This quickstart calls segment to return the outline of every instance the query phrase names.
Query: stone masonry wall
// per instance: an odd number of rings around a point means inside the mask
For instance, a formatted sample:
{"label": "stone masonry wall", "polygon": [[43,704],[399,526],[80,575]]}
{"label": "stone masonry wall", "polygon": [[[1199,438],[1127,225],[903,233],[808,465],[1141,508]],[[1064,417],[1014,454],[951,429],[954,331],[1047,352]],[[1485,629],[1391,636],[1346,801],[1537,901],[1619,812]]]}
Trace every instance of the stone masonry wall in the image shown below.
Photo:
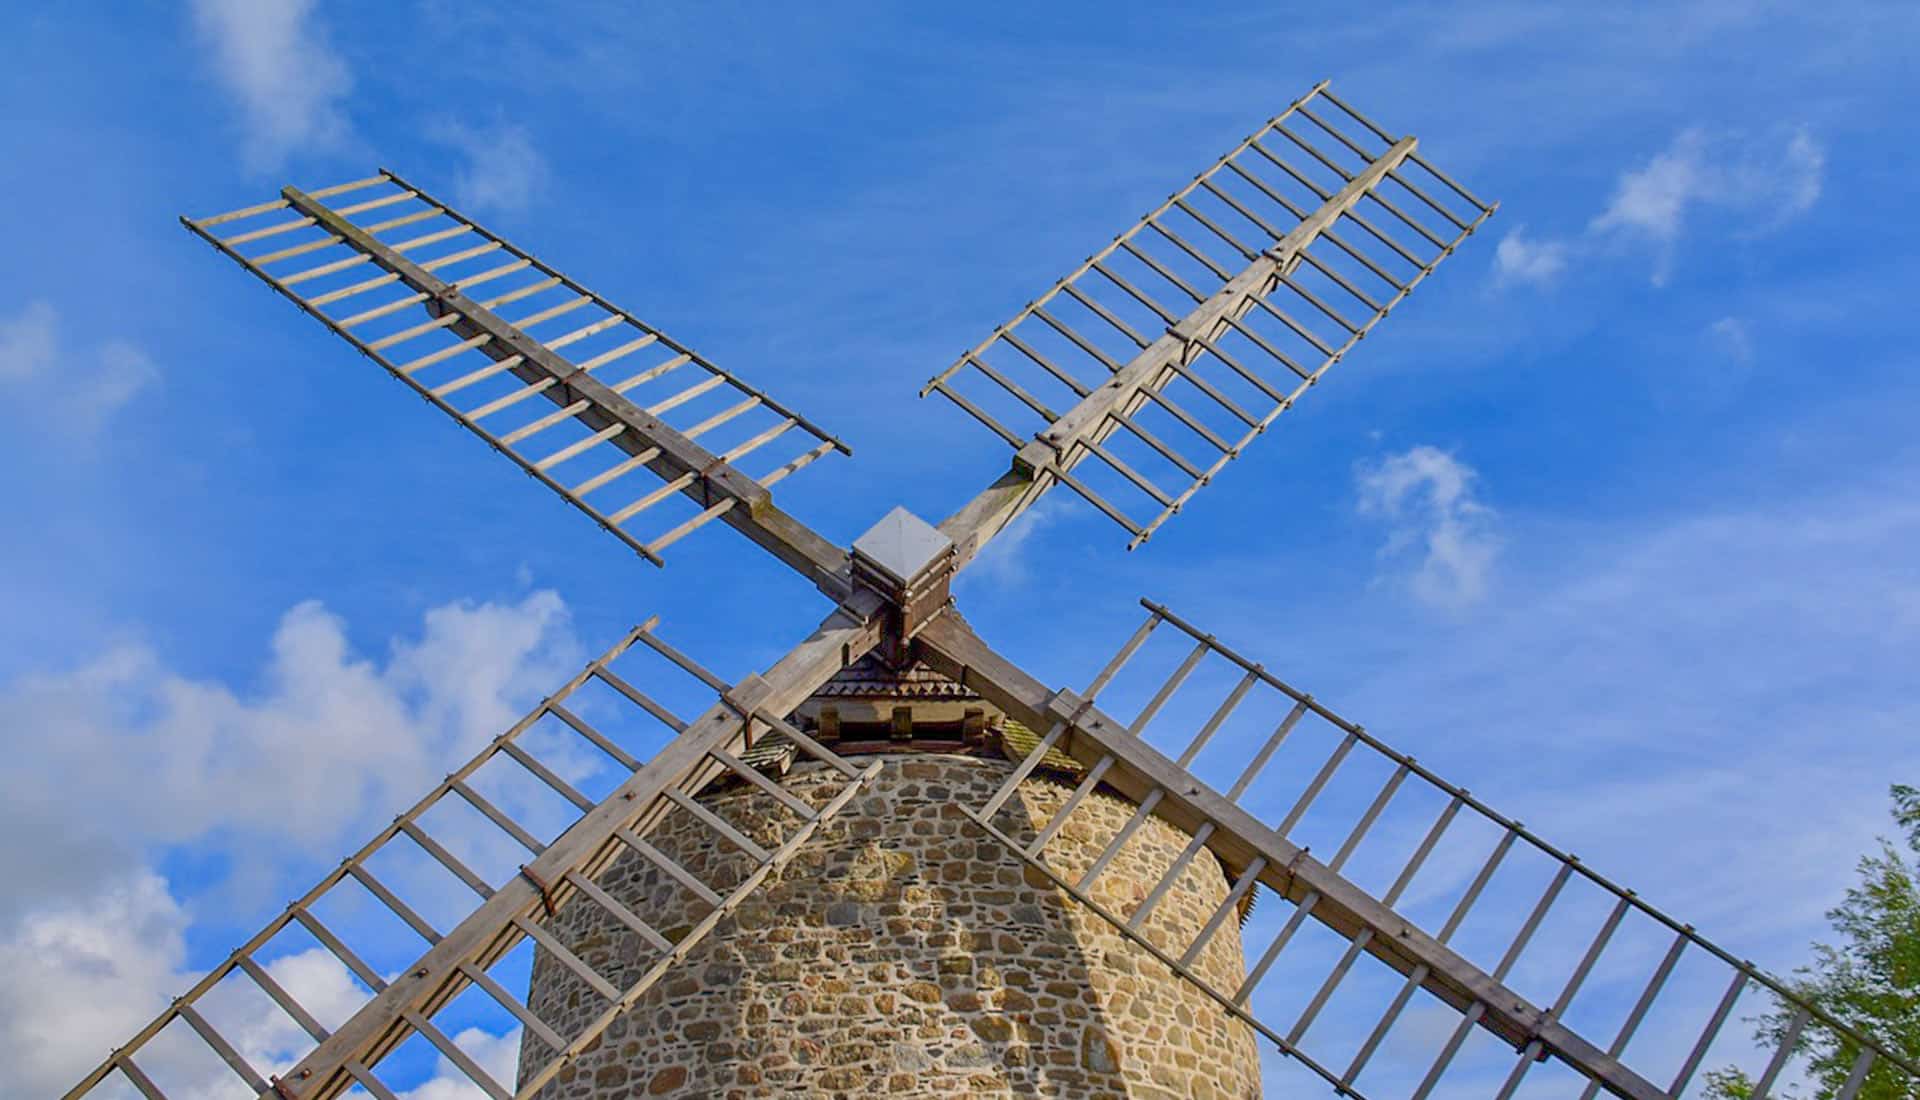
{"label": "stone masonry wall", "polygon": [[[1042,1096],[1241,1099],[1260,1096],[1259,1065],[1253,1033],[971,824],[957,807],[983,805],[1012,769],[1004,760],[922,754],[899,758],[774,877],[542,1093],[543,1100],[605,1100],[612,1097]],[[559,938],[616,985],[631,984],[653,956],[623,925],[578,897],[557,918]],[[1155,818],[1138,831],[1095,887],[1097,901],[1123,916],[1144,898],[1189,840]],[[1195,859],[1146,922],[1147,936],[1177,956],[1225,896],[1227,885],[1216,861]],[[707,911],[652,866],[628,854],[600,882],[673,938]],[[1084,801],[1046,852],[1053,867],[1075,880],[1132,813],[1132,804],[1098,794]],[[749,869],[748,861],[683,811],[650,839],[722,893]],[[531,1008],[572,1034],[606,1006],[565,968],[541,952],[533,970]],[[763,792],[735,788],[703,796],[703,803],[770,850],[795,822]],[[1069,795],[1066,787],[1031,778],[995,821],[1009,835],[1029,840]],[[1195,964],[1216,986],[1233,989],[1244,969],[1236,922],[1228,920]],[[838,776],[808,764],[787,777],[784,785],[817,806],[838,786]],[[523,1043],[523,1071],[548,1055],[530,1036]]]}

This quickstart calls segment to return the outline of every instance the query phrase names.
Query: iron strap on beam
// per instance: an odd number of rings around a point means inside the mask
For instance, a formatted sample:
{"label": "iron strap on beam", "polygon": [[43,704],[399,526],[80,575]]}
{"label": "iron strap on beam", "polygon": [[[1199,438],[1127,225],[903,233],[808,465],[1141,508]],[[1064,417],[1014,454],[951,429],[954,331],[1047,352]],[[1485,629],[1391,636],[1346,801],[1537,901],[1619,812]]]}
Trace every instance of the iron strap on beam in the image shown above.
{"label": "iron strap on beam", "polygon": [[720,518],[799,571],[837,600],[847,592],[845,552],[775,506],[767,488],[577,365],[547,347],[312,196],[288,186],[281,193],[291,206],[431,300],[430,310],[440,316],[457,315],[452,331],[464,339],[485,338],[478,349],[498,362],[515,361],[510,371],[526,383],[557,382],[542,395],[562,409],[582,400],[590,404],[577,417],[595,431],[619,425],[626,427],[612,442],[635,456],[654,452],[646,464],[668,482],[691,474],[682,492],[705,508],[725,507]]}
{"label": "iron strap on beam", "polygon": [[1670,1100],[1669,1095],[1563,1025],[1550,1011],[1534,1005],[1228,799],[1197,781],[1190,773],[1129,732],[1124,724],[1068,693],[1052,691],[996,652],[954,615],[940,615],[916,637],[917,652],[929,666],[965,685],[1030,728],[1043,729],[1067,719],[1075,731],[1059,747],[1089,767],[1108,755],[1116,760],[1102,778],[1136,804],[1154,794],[1154,813],[1193,836],[1205,829],[1205,845],[1231,868],[1261,867],[1260,882],[1296,904],[1314,895],[1311,916],[1352,942],[1366,932],[1365,950],[1403,975],[1416,976],[1424,988],[1460,1012],[1481,1005],[1479,1023],[1517,1049],[1536,1043],[1612,1093],[1633,1100]]}

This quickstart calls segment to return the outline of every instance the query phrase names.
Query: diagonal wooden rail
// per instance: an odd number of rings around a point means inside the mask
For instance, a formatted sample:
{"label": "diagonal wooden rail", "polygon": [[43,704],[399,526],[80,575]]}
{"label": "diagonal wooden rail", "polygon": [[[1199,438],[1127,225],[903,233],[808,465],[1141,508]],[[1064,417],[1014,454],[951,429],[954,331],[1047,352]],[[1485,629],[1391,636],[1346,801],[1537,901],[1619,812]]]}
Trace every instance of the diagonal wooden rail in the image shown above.
{"label": "diagonal wooden rail", "polygon": [[596,432],[616,424],[628,429],[614,441],[632,455],[652,454],[647,463],[669,484],[687,478],[683,491],[706,509],[722,508],[719,517],[831,594],[845,593],[846,553],[774,505],[764,486],[580,367],[554,351],[316,199],[290,186],[282,192],[289,204],[414,289],[430,297],[434,310],[459,316],[451,331],[464,339],[486,338],[477,348],[498,362],[513,360],[512,373],[530,384],[558,381],[542,395],[563,409],[582,399],[588,404],[578,417]]}
{"label": "diagonal wooden rail", "polygon": [[[499,738],[289,909],[65,1095],[78,1100],[118,1073],[150,1100],[167,1097],[134,1057],[176,1018],[186,1021],[259,1096],[281,1100],[330,1100],[359,1086],[380,1097],[389,1095],[372,1069],[411,1035],[422,1036],[459,1064],[490,1096],[531,1096],[656,982],[870,781],[880,765],[857,769],[779,719],[835,673],[878,643],[883,619],[875,596],[857,596],[766,672],[729,686],[651,634],[649,619]],[[691,798],[722,772],[743,770],[736,753],[756,730],[776,729],[851,781],[825,806],[800,812],[802,824],[773,852],[744,843],[756,869],[721,897],[648,846],[644,838],[664,816],[679,810],[704,813]],[[679,735],[644,764],[613,747],[632,773],[597,804],[574,791],[513,739],[549,712],[597,744],[605,739],[560,703],[589,678],[598,677],[649,710],[657,707],[605,667],[638,641],[719,690],[721,699],[693,722],[670,721]],[[671,943],[641,931],[661,952],[639,982],[624,990],[614,988],[565,950],[537,921],[582,892],[634,928],[640,924],[593,882],[624,851],[638,851],[709,902],[709,916]],[[431,1020],[469,984],[480,984],[552,1048],[554,1055],[511,1094],[469,1064]],[[237,964],[317,1042],[277,1080],[267,1081],[193,1007]],[[309,930],[373,991],[372,999],[330,1033],[316,1021],[251,956],[294,920]],[[582,1034],[563,1040],[488,977],[485,971],[528,935],[600,992],[609,1005]],[[354,877],[421,933],[430,945],[410,966],[384,979],[312,916],[309,906],[344,875]],[[365,867],[369,855],[404,832],[480,895],[478,904],[444,934],[437,933]],[[533,856],[517,876],[491,886],[418,827],[422,810],[454,793],[520,840]],[[551,843],[542,845],[465,781],[497,752],[510,756],[580,808],[582,814]]]}
{"label": "diagonal wooden rail", "polygon": [[[1057,483],[1065,485],[1131,534],[1130,549],[1140,546],[1355,347],[1498,207],[1479,200],[1420,158],[1415,137],[1393,137],[1332,97],[1323,81],[933,378],[920,392],[945,395],[1015,449],[1010,469],[940,526],[956,545],[960,567]],[[1334,137],[1357,164],[1338,162],[1286,127],[1302,117]],[[1192,300],[1183,316],[1111,264],[1142,268],[1145,280]],[[1374,135],[1354,138],[1308,108],[1323,99]],[[1276,134],[1311,155],[1317,167],[1305,171],[1261,143]],[[1368,218],[1376,209],[1418,240],[1406,245]],[[1418,200],[1433,229],[1395,204],[1401,193]],[[1175,230],[1177,223],[1232,259],[1217,259]],[[1417,173],[1451,198],[1452,209],[1409,178]],[[1042,394],[1070,393],[1067,410],[1057,413]],[[1036,417],[1043,426],[1028,439],[1013,425]],[[985,396],[967,396],[961,383],[980,379]],[[1351,318],[1328,297],[1364,310]],[[1093,338],[1069,322],[1069,315],[1093,326]],[[1288,310],[1308,311],[1312,324]],[[1149,519],[1133,502],[1155,510]]]}
{"label": "diagonal wooden rail", "polygon": [[[1127,726],[1069,692],[1054,692],[993,650],[954,615],[942,615],[924,628],[914,643],[928,665],[965,684],[1018,720],[1040,730],[1065,725],[1075,734],[1053,744],[1090,767],[1102,767],[1104,782],[1200,841],[1230,868],[1259,868],[1258,881],[1305,909],[1310,896],[1312,917],[1438,997],[1518,1049],[1534,1042],[1617,1095],[1635,1100],[1669,1100],[1669,1094],[1560,1022],[1547,1007],[1536,1006],[1307,852],[1129,732]],[[1198,982],[1179,959],[1168,956],[1117,916],[1094,907],[1119,930],[1291,1054],[1297,1051],[1287,1036],[1265,1025],[1233,998]],[[1346,1093],[1352,1088],[1316,1062],[1302,1060]],[[1073,883],[1055,880],[1084,903],[1092,904]],[[991,829],[983,814],[974,820]]]}

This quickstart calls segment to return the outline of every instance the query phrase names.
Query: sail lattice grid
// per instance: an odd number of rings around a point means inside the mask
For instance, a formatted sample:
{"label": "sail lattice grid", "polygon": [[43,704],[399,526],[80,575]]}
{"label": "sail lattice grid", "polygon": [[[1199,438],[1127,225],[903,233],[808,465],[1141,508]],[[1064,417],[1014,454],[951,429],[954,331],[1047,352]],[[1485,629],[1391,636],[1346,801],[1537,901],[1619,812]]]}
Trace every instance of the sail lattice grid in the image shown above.
{"label": "sail lattice grid", "polygon": [[[66,1097],[239,1098],[296,1094],[304,1100],[346,1095],[394,1100],[406,1078],[439,1059],[493,1100],[525,1100],[534,1096],[689,953],[876,775],[881,765],[854,766],[774,716],[758,712],[730,686],[657,637],[651,621],[636,628],[478,752],[229,956],[68,1093]],[[618,859],[637,859],[658,870],[664,886],[703,916],[688,928],[655,929],[596,881]],[[737,880],[704,882],[647,842],[664,820],[687,817],[747,857]],[[743,762],[738,755],[769,731],[836,774],[837,782],[808,802]],[[535,947],[600,1001],[577,1029],[543,1018],[527,1002]],[[640,957],[592,963],[569,947],[558,921],[570,906],[595,906],[633,935]],[[781,844],[766,848],[692,796],[720,776],[738,777],[749,800],[785,823]],[[523,1034],[518,1073],[483,1066],[467,1029],[479,1021]],[[723,702],[692,722],[678,716],[669,701],[711,701],[717,692]],[[638,975],[617,986],[608,974]]]}
{"label": "sail lattice grid", "polygon": [[[1472,795],[1158,604],[1144,601],[1149,617],[1081,695],[1061,694],[1048,733],[993,800],[968,812],[1004,844],[1342,1095],[1388,1099],[1627,1096],[1642,1100],[1704,1095],[1705,1072],[1737,1065],[1756,1084],[1755,1097],[1788,1095],[1797,1057],[1812,1049],[1837,1052],[1848,1069],[1832,1096],[1913,1096],[1920,1070],[1887,1045],[1855,1030]],[[1122,912],[1098,905],[1094,886],[1151,815],[1188,832],[1192,843],[1167,876]],[[1152,910],[1192,859],[1220,859],[1234,885],[1210,921],[1190,942],[1167,942]],[[1049,751],[1067,751],[1087,768],[1077,790],[1038,833],[1002,824],[1005,801]],[[1076,806],[1106,786],[1122,791],[1138,806],[1131,822],[1093,837],[1103,856],[1070,876],[1048,862],[1048,844],[1070,826]],[[1191,963],[1252,893],[1259,904],[1241,933],[1249,965],[1237,988],[1210,984]],[[1766,1014],[1785,1022],[1782,1039],[1757,1043],[1752,1022]]]}
{"label": "sail lattice grid", "polygon": [[851,452],[813,422],[389,172],[309,192],[287,187],[280,199],[208,218],[183,219],[187,227],[256,275],[655,564],[668,546],[715,519],[746,526],[770,487],[835,450]]}
{"label": "sail lattice grid", "polygon": [[1129,532],[1132,547],[1146,540],[1366,336],[1494,210],[1421,157],[1413,138],[1396,138],[1350,108],[1322,84],[1272,120],[996,330],[922,388],[950,398],[1032,462],[1042,483],[1063,482]]}

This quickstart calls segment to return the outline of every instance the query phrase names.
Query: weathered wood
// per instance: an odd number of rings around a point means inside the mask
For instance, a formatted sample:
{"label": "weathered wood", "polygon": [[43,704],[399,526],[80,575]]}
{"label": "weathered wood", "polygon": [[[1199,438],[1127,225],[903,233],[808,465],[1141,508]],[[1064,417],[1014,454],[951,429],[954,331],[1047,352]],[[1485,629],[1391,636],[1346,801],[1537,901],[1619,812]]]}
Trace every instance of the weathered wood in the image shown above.
{"label": "weathered wood", "polygon": [[[1076,722],[1065,751],[1090,766],[1109,754],[1118,761],[1107,773],[1105,782],[1137,802],[1159,791],[1155,813],[1191,836],[1205,831],[1205,844],[1230,867],[1244,869],[1263,859],[1262,883],[1294,901],[1318,894],[1312,917],[1351,941],[1370,928],[1367,951],[1404,975],[1426,967],[1423,987],[1462,1013],[1480,1006],[1482,1024],[1517,1048],[1534,1039],[1585,1074],[1603,1081],[1612,1093],[1638,1100],[1666,1100],[1666,1094],[1418,928],[1224,797],[1212,791],[1152,747],[1128,734],[1124,725],[1088,705]],[[916,636],[916,653],[932,667],[962,683],[1029,727],[1049,725],[1056,693],[1030,677],[986,645],[953,615],[942,615]]]}
{"label": "weathered wood", "polygon": [[[302,1082],[299,1100],[328,1100],[343,1093],[353,1082],[344,1065],[350,1060],[369,1064],[405,1031],[405,1015],[445,997],[445,991],[465,983],[460,963],[474,962],[513,920],[542,908],[541,890],[525,875],[506,882],[368,1004],[317,1047],[287,1077]],[[712,747],[729,750],[744,742],[745,721],[732,706],[720,702],[688,726],[687,730],[529,862],[528,869],[541,882],[560,884],[571,869],[592,875],[595,854],[622,844],[616,833],[625,830],[637,838],[645,834],[631,829],[626,819],[670,790],[698,791],[723,766],[709,757]],[[877,643],[881,618],[875,607],[866,619],[838,609],[810,636],[758,680],[765,685],[761,705],[770,711],[788,712],[820,685]]]}
{"label": "weathered wood", "polygon": [[1324,228],[1350,209],[1385,173],[1414,151],[1416,139],[1405,138],[1375,162],[1214,293],[1133,358],[1099,390],[1088,396],[1041,434],[1040,441],[1022,449],[1037,466],[1062,460],[1075,440],[1100,428],[1112,410],[1131,412],[1138,404],[1138,393],[1143,386],[1163,384],[1172,363],[1192,360],[1192,338],[1216,339],[1227,326],[1223,318],[1240,319],[1259,297],[1264,297],[1301,252],[1316,239]]}
{"label": "weathered wood", "polygon": [[[514,359],[513,373],[563,407],[588,402],[574,416],[595,432],[619,423],[630,429],[611,442],[629,453],[656,452],[647,464],[669,482],[687,473],[695,476],[682,490],[706,508],[723,498],[737,503],[721,517],[836,598],[847,592],[845,553],[773,505],[766,488],[605,383],[521,330],[527,326],[598,299],[585,294],[512,324],[468,296],[453,283],[432,275],[432,268],[504,246],[499,240],[419,265],[295,187],[282,189],[287,202],[415,289],[429,295],[437,309],[459,317],[450,327],[469,345],[498,360]],[[449,356],[438,352],[400,368],[406,374]],[[717,373],[713,385],[728,379]]]}

